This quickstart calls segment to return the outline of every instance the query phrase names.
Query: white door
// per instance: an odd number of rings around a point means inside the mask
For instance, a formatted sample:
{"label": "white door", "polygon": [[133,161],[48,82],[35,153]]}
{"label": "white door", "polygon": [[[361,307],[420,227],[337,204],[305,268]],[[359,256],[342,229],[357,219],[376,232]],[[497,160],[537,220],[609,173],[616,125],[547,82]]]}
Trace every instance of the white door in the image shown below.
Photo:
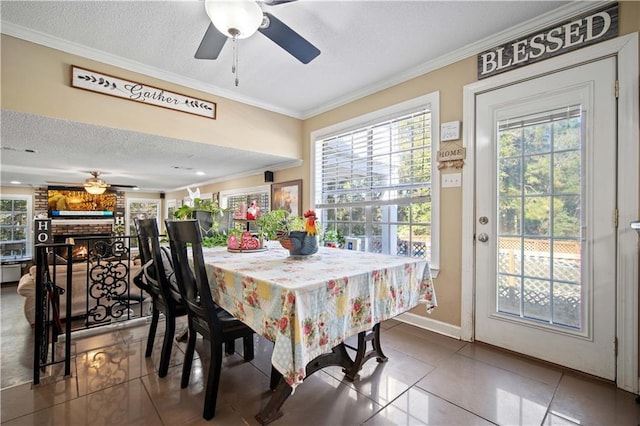
{"label": "white door", "polygon": [[615,380],[616,164],[616,103],[615,96],[616,58],[607,58],[477,95],[476,103],[476,215],[475,220],[476,290],[475,338],[481,341],[608,379]]}

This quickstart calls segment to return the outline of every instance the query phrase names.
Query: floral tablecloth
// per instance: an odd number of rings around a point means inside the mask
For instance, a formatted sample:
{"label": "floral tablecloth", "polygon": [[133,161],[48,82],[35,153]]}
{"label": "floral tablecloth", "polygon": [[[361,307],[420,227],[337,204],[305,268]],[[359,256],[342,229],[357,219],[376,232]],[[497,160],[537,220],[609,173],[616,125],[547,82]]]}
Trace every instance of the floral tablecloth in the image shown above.
{"label": "floral tablecloth", "polygon": [[294,388],[304,380],[306,364],[358,332],[370,330],[375,324],[398,315],[424,302],[428,313],[437,305],[427,260],[321,247],[315,255],[302,258],[291,257],[284,248],[252,253],[232,253],[223,248],[203,249],[212,295],[218,304],[263,336],[275,343],[271,362],[283,375],[288,384]]}

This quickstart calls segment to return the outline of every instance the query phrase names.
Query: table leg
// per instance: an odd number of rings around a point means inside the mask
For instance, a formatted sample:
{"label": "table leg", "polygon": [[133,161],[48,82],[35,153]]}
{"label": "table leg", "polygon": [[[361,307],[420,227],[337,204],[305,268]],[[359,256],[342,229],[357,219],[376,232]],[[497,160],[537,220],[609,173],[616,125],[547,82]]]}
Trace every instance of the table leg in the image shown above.
{"label": "table leg", "polygon": [[286,383],[284,377],[280,376],[280,380],[270,399],[266,405],[255,417],[258,422],[262,425],[266,425],[280,418],[283,414],[280,409],[284,403],[292,393],[292,387]]}
{"label": "table leg", "polygon": [[[378,363],[386,362],[388,359],[384,354],[381,347],[380,338],[380,324],[376,323],[371,332],[360,332],[358,335],[358,345],[356,351],[356,358],[352,367],[343,369],[346,378],[351,381],[354,381],[358,373],[361,369],[365,362],[375,356]],[[370,340],[372,344],[372,349],[367,352],[367,344]]]}
{"label": "table leg", "polygon": [[[279,374],[280,379],[276,387],[272,396],[265,407],[255,416],[259,423],[263,425],[269,424],[282,416],[284,414],[279,410],[292,392],[291,386],[287,384],[284,378]],[[329,366],[340,366],[344,369],[351,369],[354,364],[343,343],[341,343],[332,349],[331,353],[322,354],[307,364],[306,369],[306,377],[308,377],[317,371]],[[273,389],[274,383],[274,371],[273,367],[270,387]]]}

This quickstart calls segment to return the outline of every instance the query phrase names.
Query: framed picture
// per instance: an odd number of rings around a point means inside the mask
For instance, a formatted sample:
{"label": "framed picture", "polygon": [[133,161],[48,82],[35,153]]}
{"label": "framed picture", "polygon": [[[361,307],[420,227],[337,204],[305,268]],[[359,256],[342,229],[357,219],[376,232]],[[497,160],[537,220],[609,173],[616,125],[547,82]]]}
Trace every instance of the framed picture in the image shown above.
{"label": "framed picture", "polygon": [[271,210],[285,210],[293,215],[302,216],[302,180],[295,180],[281,183],[273,183],[271,186]]}

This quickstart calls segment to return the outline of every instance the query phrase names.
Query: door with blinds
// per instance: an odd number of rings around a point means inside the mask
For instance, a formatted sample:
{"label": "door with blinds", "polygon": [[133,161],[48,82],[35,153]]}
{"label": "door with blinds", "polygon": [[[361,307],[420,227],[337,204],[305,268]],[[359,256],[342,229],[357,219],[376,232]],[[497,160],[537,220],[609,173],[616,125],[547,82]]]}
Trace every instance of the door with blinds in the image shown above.
{"label": "door with blinds", "polygon": [[608,379],[614,379],[616,370],[615,343],[616,245],[616,101],[614,91],[616,76],[616,58],[608,58],[478,95],[476,99],[476,308],[475,335],[478,340]]}

